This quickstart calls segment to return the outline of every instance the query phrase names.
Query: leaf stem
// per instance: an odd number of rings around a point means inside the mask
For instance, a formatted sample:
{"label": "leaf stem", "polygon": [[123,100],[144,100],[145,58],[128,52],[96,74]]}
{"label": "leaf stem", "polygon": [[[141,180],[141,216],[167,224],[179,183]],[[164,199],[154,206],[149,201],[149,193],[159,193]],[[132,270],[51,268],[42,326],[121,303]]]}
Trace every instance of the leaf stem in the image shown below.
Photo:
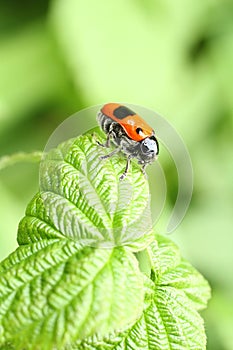
{"label": "leaf stem", "polygon": [[4,156],[0,158],[0,170],[4,169],[17,163],[23,162],[27,162],[32,163],[40,162],[42,158],[43,152],[39,151],[35,151],[30,153],[21,152],[15,153],[11,155]]}
{"label": "leaf stem", "polygon": [[139,265],[140,271],[144,273],[145,273],[149,278],[151,274],[152,264],[151,257],[149,253],[147,248],[143,250],[135,253],[135,255],[138,261]]}

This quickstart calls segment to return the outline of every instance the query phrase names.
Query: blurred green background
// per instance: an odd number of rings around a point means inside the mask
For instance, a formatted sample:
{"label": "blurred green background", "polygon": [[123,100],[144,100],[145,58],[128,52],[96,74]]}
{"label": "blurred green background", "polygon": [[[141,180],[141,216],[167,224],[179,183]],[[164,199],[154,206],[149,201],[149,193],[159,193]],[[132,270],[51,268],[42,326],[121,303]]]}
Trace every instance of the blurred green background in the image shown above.
{"label": "blurred green background", "polygon": [[[61,0],[32,2],[28,0],[0,1],[0,156],[20,151],[43,150],[49,136],[62,121],[78,110],[96,104],[121,101],[145,106],[162,114],[172,123],[182,136],[189,149],[192,158],[195,179],[193,198],[187,215],[172,237],[179,245],[183,253],[209,280],[213,290],[213,296],[208,309],[204,313],[208,338],[208,350],[233,350],[233,237],[231,228],[232,210],[232,156],[231,145],[233,126],[233,2],[225,0],[170,1],[166,0],[139,0],[97,1]],[[17,225],[23,215],[27,204],[38,188],[38,164],[21,163],[0,171],[0,259],[6,257],[16,246]],[[169,195],[166,205],[169,210],[175,199],[176,177],[174,166],[165,161]]]}

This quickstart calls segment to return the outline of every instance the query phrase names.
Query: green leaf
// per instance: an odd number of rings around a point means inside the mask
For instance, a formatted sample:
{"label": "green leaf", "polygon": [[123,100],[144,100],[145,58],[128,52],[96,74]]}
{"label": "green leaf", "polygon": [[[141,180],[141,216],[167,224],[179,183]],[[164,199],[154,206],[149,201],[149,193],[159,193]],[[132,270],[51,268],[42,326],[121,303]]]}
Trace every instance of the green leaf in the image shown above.
{"label": "green leaf", "polygon": [[90,350],[110,350],[172,350],[185,350],[190,349],[201,350],[205,349],[206,343],[205,331],[202,319],[197,311],[193,310],[188,300],[183,293],[171,288],[170,290],[163,288],[158,288],[154,297],[154,299],[149,308],[144,311],[143,315],[137,323],[130,329],[120,334],[116,334],[109,337],[104,339],[97,337],[85,341],[77,347],[71,349]]}
{"label": "green leaf", "polygon": [[[133,163],[128,177],[123,181],[119,181],[119,176],[123,173],[126,163],[125,157],[118,155],[106,160],[100,160],[100,155],[106,154],[110,150],[103,149],[97,145],[95,137],[89,134],[70,141],[65,142],[47,155],[41,165],[41,192],[37,194],[27,208],[26,216],[19,225],[18,238],[19,245],[45,238],[58,237],[69,237],[87,244],[97,246],[117,246],[122,245],[130,247],[135,251],[142,249],[153,240],[151,216],[149,188],[145,177],[137,164]],[[98,136],[99,140],[105,141]]]}
{"label": "green leaf", "polygon": [[[187,261],[181,257],[178,248],[172,241],[165,237],[160,235],[155,235],[158,243],[158,250],[154,249],[154,243],[150,246],[153,251],[153,259],[157,268],[158,277],[159,281],[157,282],[161,286],[170,286],[178,289],[183,290],[192,303],[193,307],[199,310],[205,308],[210,297],[210,288],[208,283],[200,273]],[[155,259],[158,263],[156,265]]]}
{"label": "green leaf", "polygon": [[160,279],[160,285],[169,286],[182,290],[183,290],[192,303],[192,305],[196,310],[201,310],[206,307],[208,301],[210,297],[210,288],[207,281],[204,278],[190,263],[183,259],[182,258],[179,265],[165,273]]}
{"label": "green leaf", "polygon": [[137,260],[132,253],[128,252],[123,248],[105,249],[97,249],[89,247],[82,247],[72,240],[64,239],[60,240],[50,239],[41,241],[28,245],[20,247],[2,263],[0,278],[0,346],[8,341],[13,343],[16,349],[36,349],[39,343],[41,349],[50,349],[54,346],[61,348],[71,342],[96,333],[105,334],[116,329],[122,329],[135,321],[141,314],[143,306],[143,280],[138,268]]}
{"label": "green leaf", "polygon": [[150,306],[144,313],[142,317],[122,340],[114,349],[120,350],[121,349],[146,349],[167,350],[174,349],[185,350],[189,349],[202,350],[205,348],[206,339],[204,330],[203,321],[197,312],[189,307],[191,306],[188,300],[183,293],[171,288],[157,288],[154,299]]}
{"label": "green leaf", "polygon": [[[148,250],[157,269],[154,283],[151,287],[152,280],[144,279],[144,283],[148,292],[144,294],[147,299],[142,316],[131,328],[122,332],[116,332],[104,337],[97,335],[86,339],[81,343],[76,344],[72,349],[91,350],[163,350],[185,350],[189,349],[202,350],[206,348],[206,338],[203,320],[198,313],[196,309],[205,306],[209,296],[209,286],[202,276],[192,267],[181,258],[178,249],[173,242],[162,236],[156,235],[157,241],[152,243]],[[193,296],[197,292],[196,300]]]}
{"label": "green leaf", "polygon": [[180,253],[178,247],[170,240],[164,236],[160,235],[156,235],[156,241],[152,242],[152,243],[149,248],[153,265],[153,269],[157,275],[161,275],[168,270],[173,267],[177,266],[177,265],[180,261]]}
{"label": "green leaf", "polygon": [[10,343],[16,350],[29,349],[97,349],[128,350],[205,349],[206,341],[203,322],[197,311],[205,307],[210,294],[209,286],[202,276],[187,262],[181,257],[177,246],[167,238],[154,234],[151,228],[149,187],[137,164],[133,163],[128,177],[123,181],[118,180],[125,167],[125,157],[118,155],[102,162],[98,157],[108,151],[99,147],[91,134],[87,134],[66,142],[46,154],[41,164],[40,180],[41,190],[33,199],[26,210],[26,215],[19,224],[18,241],[21,246],[0,264],[0,346],[7,348]]}

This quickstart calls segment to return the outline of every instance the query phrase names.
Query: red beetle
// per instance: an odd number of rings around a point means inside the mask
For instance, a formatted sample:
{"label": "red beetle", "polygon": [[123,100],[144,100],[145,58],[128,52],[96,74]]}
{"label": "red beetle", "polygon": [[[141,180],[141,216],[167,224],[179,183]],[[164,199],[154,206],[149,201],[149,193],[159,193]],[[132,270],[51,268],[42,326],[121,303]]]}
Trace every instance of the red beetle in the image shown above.
{"label": "red beetle", "polygon": [[159,145],[153,129],[138,115],[127,107],[117,103],[108,103],[103,106],[97,116],[97,119],[102,129],[107,135],[107,139],[105,144],[97,143],[103,147],[110,147],[110,141],[112,141],[116,147],[112,152],[100,158],[104,159],[108,158],[121,150],[127,157],[127,164],[124,172],[119,179],[124,179],[127,174],[131,158],[136,158],[139,164],[142,164],[142,169],[143,173],[146,166],[151,163],[156,159],[159,152]]}

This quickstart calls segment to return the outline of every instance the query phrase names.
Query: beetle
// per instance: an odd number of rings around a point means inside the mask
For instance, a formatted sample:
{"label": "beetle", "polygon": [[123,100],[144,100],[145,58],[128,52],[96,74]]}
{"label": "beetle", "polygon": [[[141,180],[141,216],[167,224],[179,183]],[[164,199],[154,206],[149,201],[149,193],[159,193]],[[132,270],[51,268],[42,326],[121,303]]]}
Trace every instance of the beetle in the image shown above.
{"label": "beetle", "polygon": [[127,162],[125,170],[119,180],[123,180],[127,175],[131,159],[135,157],[142,166],[142,171],[145,175],[145,167],[156,159],[159,152],[159,145],[154,131],[140,116],[124,105],[116,103],[107,103],[102,107],[97,115],[97,120],[101,128],[107,135],[107,139],[105,144],[97,142],[100,146],[110,148],[111,141],[116,147],[113,151],[106,155],[101,157],[101,159],[106,159],[121,151],[127,156]]}

